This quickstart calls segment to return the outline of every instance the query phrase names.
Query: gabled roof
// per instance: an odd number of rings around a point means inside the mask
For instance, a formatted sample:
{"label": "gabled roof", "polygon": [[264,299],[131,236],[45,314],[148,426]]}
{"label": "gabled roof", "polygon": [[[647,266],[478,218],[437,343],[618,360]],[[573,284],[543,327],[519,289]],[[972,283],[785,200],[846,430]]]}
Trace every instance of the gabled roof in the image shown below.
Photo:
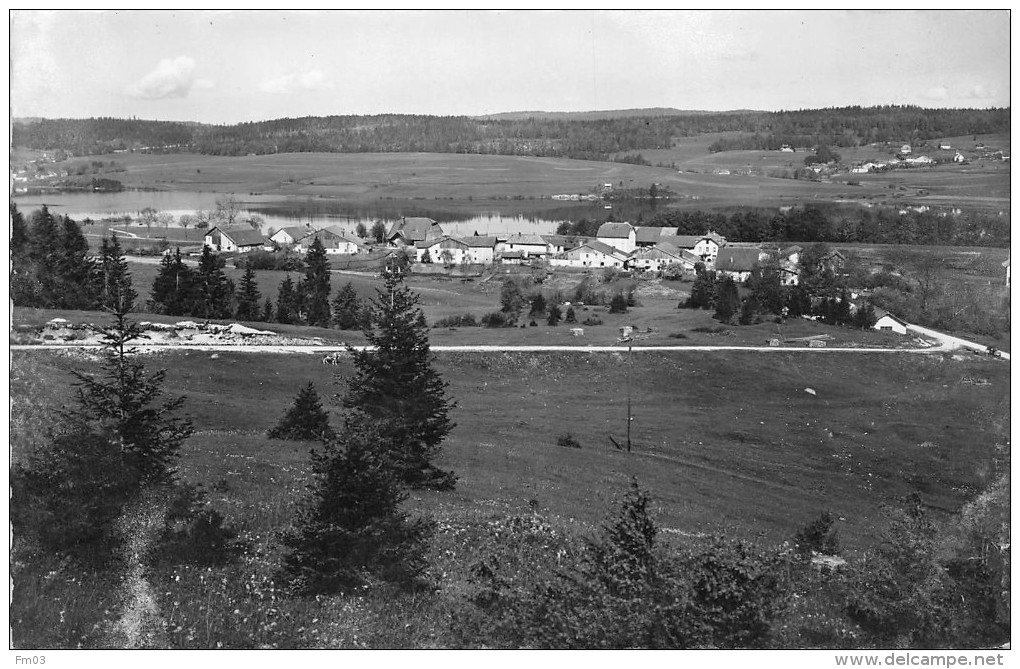
{"label": "gabled roof", "polygon": [[291,226],[287,227],[281,228],[275,232],[273,236],[283,232],[290,236],[293,240],[298,241],[313,232],[311,228],[300,226]]}
{"label": "gabled roof", "polygon": [[692,248],[704,239],[712,239],[706,235],[676,235],[670,242],[680,248]]}
{"label": "gabled roof", "polygon": [[906,321],[883,309],[879,308],[875,308],[876,321],[880,320],[883,318],[888,317],[905,326],[909,325]]}
{"label": "gabled roof", "polygon": [[466,243],[468,247],[477,248],[494,248],[497,242],[497,238],[493,236],[468,236],[468,237],[459,238]]}
{"label": "gabled roof", "polygon": [[397,234],[401,235],[410,242],[422,241],[428,238],[430,232],[434,226],[438,226],[437,222],[432,219],[424,217],[411,217],[409,218],[404,218],[394,223],[387,236],[388,239],[393,239]]}
{"label": "gabled roof", "polygon": [[257,230],[250,227],[224,228],[216,227],[206,233],[207,236],[214,230],[218,229],[221,234],[238,246],[263,245],[266,241],[265,237]]}
{"label": "gabled roof", "polygon": [[612,246],[596,240],[586,242],[578,247],[579,248],[586,246],[598,252],[608,255],[625,258],[629,255]]}
{"label": "gabled roof", "polygon": [[656,243],[662,234],[663,228],[657,227],[642,226],[636,228],[636,241],[639,243]]}
{"label": "gabled roof", "polygon": [[562,246],[566,247],[581,241],[581,236],[569,235],[541,235],[542,238],[547,244],[555,246]]}
{"label": "gabled roof", "polygon": [[468,246],[464,239],[456,238],[447,235],[427,240],[416,241],[414,244],[415,248],[424,249],[446,242],[453,242],[464,246]]}
{"label": "gabled roof", "polygon": [[359,247],[364,247],[363,243],[355,239],[351,238],[330,229],[326,228],[315,231],[303,238],[298,242],[301,247],[310,247],[317,237],[325,248],[333,248],[338,246],[342,243],[352,243]]}
{"label": "gabled roof", "polygon": [[635,228],[630,223],[604,223],[599,228],[596,236],[599,238],[620,238],[625,239],[629,238],[630,234],[634,232]]}
{"label": "gabled roof", "polygon": [[739,272],[750,271],[758,264],[761,250],[757,248],[743,248],[725,247],[720,250],[715,261],[715,269],[721,271],[735,271]]}
{"label": "gabled roof", "polygon": [[509,236],[506,240],[506,244],[536,245],[539,246],[545,246],[547,241],[537,234],[516,233]]}

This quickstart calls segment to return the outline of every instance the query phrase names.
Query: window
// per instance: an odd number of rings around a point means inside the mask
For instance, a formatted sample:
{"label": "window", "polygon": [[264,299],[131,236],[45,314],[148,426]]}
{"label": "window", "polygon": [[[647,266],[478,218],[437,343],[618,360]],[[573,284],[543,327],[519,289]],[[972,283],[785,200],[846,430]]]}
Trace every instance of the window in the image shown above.
{"label": "window", "polygon": [[881,325],[880,330],[885,331],[890,331],[893,329],[892,326],[882,326]]}

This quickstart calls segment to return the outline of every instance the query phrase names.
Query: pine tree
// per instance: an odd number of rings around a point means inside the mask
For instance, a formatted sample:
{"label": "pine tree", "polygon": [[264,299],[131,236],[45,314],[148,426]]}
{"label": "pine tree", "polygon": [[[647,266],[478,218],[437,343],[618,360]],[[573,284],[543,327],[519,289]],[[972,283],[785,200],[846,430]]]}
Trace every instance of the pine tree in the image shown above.
{"label": "pine tree", "polygon": [[626,297],[624,296],[622,292],[618,292],[611,298],[610,304],[609,313],[626,313],[628,310]]}
{"label": "pine tree", "polygon": [[428,341],[428,327],[416,295],[405,286],[399,273],[387,272],[385,279],[385,289],[378,292],[378,298],[370,303],[370,327],[364,331],[369,345],[365,350],[348,349],[354,358],[355,373],[342,400],[344,408],[361,411],[378,426],[386,456],[395,468],[398,478],[413,487],[443,489],[452,488],[456,479],[452,472],[439,470],[432,462],[446,436],[454,426],[448,415],[454,404],[447,396],[447,384],[435,369]]}
{"label": "pine tree", "polygon": [[545,312],[547,307],[544,295],[540,292],[535,292],[530,298],[530,315],[539,315]]}
{"label": "pine tree", "polygon": [[100,257],[98,266],[99,308],[113,312],[127,312],[133,309],[137,294],[133,289],[129,270],[116,234],[112,234],[109,240],[104,237],[101,243]]}
{"label": "pine tree", "polygon": [[716,309],[714,317],[724,323],[730,323],[732,319],[737,313],[741,305],[738,289],[732,277],[727,276],[721,283],[718,292],[718,296],[716,300]]}
{"label": "pine tree", "polygon": [[329,424],[329,415],[323,408],[313,383],[309,382],[299,393],[292,406],[281,419],[278,424],[268,431],[268,436],[277,439],[308,440],[324,440],[331,439],[335,436]]}
{"label": "pine tree", "polygon": [[288,274],[280,285],[278,292],[278,297],[276,305],[276,321],[283,324],[295,324],[300,322],[300,317],[298,311],[297,297],[294,284],[289,274]]}
{"label": "pine tree", "polygon": [[330,283],[330,271],[326,251],[319,238],[315,237],[310,248],[305,257],[306,269],[305,277],[301,285],[301,291],[305,312],[305,320],[308,325],[323,327],[330,327],[330,307],[329,303]]}
{"label": "pine tree", "polygon": [[709,309],[715,306],[717,291],[717,286],[716,275],[714,271],[706,270],[702,270],[697,273],[695,280],[692,285],[690,297],[687,304],[688,308],[705,309]]}
{"label": "pine tree", "polygon": [[263,322],[272,322],[274,314],[273,306],[271,300],[267,297],[264,304],[261,314],[260,320]]}
{"label": "pine tree", "polygon": [[347,330],[359,327],[362,321],[362,307],[361,302],[351,282],[347,282],[339,291],[332,305],[333,323],[338,329]]}
{"label": "pine tree", "polygon": [[573,305],[567,308],[565,316],[565,322],[571,324],[576,323],[576,314]]}
{"label": "pine tree", "polygon": [[209,246],[204,246],[198,269],[195,275],[190,310],[191,315],[201,318],[210,319],[230,318],[232,314],[232,303],[234,295],[234,283],[224,274],[225,261],[218,254],[214,254]]}
{"label": "pine tree", "polygon": [[557,326],[561,318],[561,310],[558,304],[553,304],[548,311],[548,318],[547,323],[551,326]]}
{"label": "pine tree", "polygon": [[189,314],[193,293],[194,271],[183,262],[178,247],[174,254],[165,256],[161,262],[159,272],[153,282],[148,303],[149,312],[178,316]]}
{"label": "pine tree", "polygon": [[254,321],[260,318],[259,307],[260,309],[261,296],[255,278],[255,272],[251,265],[247,264],[239,286],[235,316],[238,320],[249,321]]}
{"label": "pine tree", "polygon": [[74,370],[76,406],[60,412],[63,421],[47,444],[32,456],[27,467],[15,470],[16,524],[29,525],[50,548],[81,555],[113,539],[113,523],[127,502],[145,486],[169,484],[175,477],[174,465],[181,445],[193,432],[190,422],[177,415],[185,399],[179,396],[159,403],[165,378],[165,369],[147,375],[142,363],[135,361],[128,343],[144,336],[139,326],[128,320],[124,311],[115,312],[115,324],[103,330],[104,359],[96,376]]}
{"label": "pine tree", "polygon": [[418,584],[426,568],[425,549],[431,527],[421,519],[411,519],[400,509],[405,497],[391,463],[377,448],[378,443],[388,438],[379,431],[380,424],[359,414],[349,414],[337,439],[327,443],[322,451],[311,450],[313,480],[307,498],[303,501],[293,530],[284,535],[283,544],[287,551],[283,564],[283,576],[293,589],[303,595],[334,594],[363,584],[372,577],[407,587]]}

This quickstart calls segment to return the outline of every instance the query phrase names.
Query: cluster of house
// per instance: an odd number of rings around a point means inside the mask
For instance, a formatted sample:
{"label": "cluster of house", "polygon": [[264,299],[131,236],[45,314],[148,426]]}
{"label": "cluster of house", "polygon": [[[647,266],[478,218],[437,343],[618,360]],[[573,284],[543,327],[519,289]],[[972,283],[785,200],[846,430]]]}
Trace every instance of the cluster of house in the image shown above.
{"label": "cluster of house", "polygon": [[350,236],[343,229],[329,227],[320,229],[300,226],[282,228],[266,238],[260,231],[249,226],[239,226],[235,227],[215,226],[206,231],[203,244],[216,252],[243,253],[259,250],[287,249],[302,253],[307,252],[317,238],[329,255],[339,254],[350,255],[367,252],[367,246],[361,241]]}

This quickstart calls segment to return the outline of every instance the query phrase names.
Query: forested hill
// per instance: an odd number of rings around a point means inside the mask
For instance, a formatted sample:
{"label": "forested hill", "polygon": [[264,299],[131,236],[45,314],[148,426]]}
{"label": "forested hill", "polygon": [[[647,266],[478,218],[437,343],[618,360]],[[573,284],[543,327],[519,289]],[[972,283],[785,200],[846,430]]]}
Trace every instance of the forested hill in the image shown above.
{"label": "forested hill", "polygon": [[648,115],[632,115],[634,110],[620,111],[620,115],[593,118],[545,113],[488,117],[405,115],[343,116],[291,118],[218,126],[202,124],[101,118],[97,119],[15,120],[13,128],[14,147],[49,150],[63,149],[82,156],[118,150],[183,151],[219,155],[235,155],[298,152],[416,152],[473,153],[603,159],[615,152],[669,148],[675,138],[711,133],[730,133],[709,147],[713,151],[744,149],[778,149],[784,144],[808,147],[819,143],[844,147],[876,142],[904,142],[966,135],[1010,132],[1010,109],[929,109],[907,106],[882,106],[770,112],[752,111],[709,113],[646,109]]}

